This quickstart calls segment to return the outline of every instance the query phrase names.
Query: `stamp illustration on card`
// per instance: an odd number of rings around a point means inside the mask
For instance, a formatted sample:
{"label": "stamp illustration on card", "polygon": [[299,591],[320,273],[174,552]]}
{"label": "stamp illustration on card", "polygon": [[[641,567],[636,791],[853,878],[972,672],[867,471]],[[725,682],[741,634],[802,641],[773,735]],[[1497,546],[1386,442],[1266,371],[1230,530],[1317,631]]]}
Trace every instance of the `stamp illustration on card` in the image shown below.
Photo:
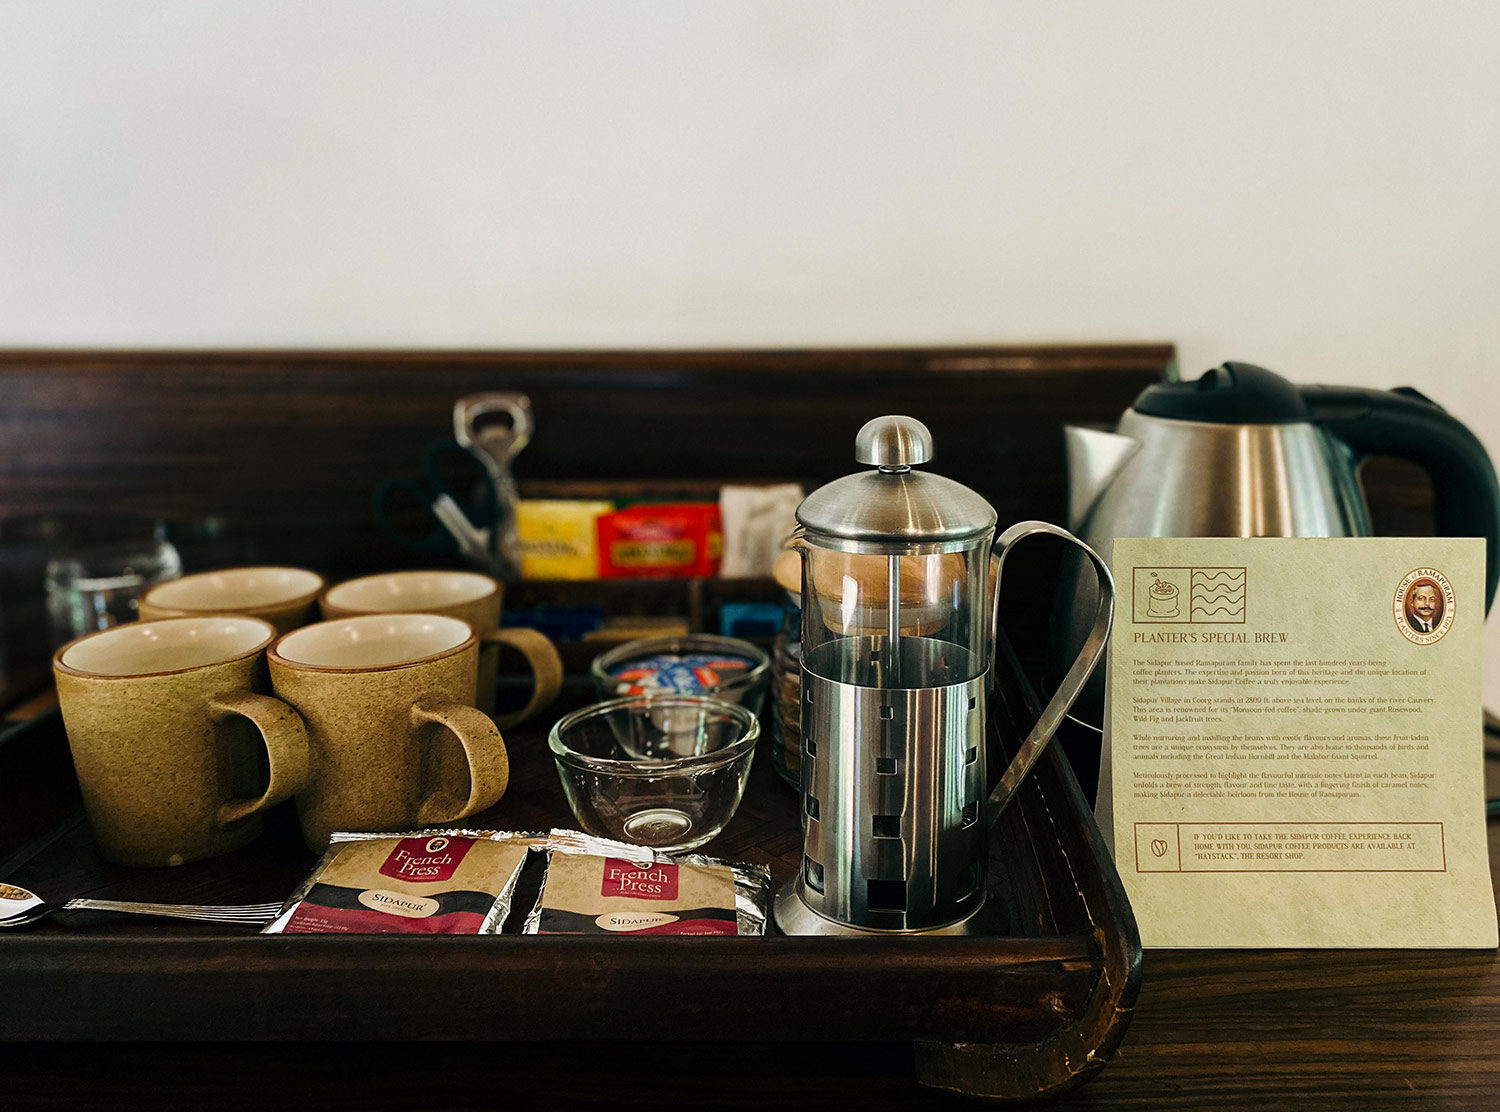
{"label": "stamp illustration on card", "polygon": [[1431,567],[1421,567],[1409,572],[1398,585],[1393,601],[1393,618],[1398,629],[1406,639],[1417,645],[1429,645],[1441,640],[1452,626],[1456,612],[1456,596],[1451,584],[1443,573]]}

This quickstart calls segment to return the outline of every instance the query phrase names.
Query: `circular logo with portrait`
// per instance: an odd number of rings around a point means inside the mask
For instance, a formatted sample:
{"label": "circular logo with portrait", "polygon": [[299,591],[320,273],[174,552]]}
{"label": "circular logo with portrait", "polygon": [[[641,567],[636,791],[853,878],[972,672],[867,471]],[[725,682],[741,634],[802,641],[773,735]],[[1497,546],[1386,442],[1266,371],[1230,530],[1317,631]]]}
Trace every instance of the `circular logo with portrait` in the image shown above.
{"label": "circular logo with portrait", "polygon": [[1409,572],[1401,581],[1394,594],[1393,615],[1397,627],[1404,637],[1415,644],[1428,645],[1441,640],[1451,628],[1455,615],[1455,595],[1449,580],[1437,569],[1422,567]]}

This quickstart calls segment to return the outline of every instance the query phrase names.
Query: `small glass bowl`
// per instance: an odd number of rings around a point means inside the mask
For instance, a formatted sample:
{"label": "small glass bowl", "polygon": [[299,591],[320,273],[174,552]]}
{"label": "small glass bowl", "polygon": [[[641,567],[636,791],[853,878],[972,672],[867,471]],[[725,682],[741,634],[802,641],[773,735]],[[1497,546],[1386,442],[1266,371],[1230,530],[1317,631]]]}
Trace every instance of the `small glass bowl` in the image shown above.
{"label": "small glass bowl", "polygon": [[595,704],[565,716],[553,727],[548,740],[569,805],[586,833],[672,852],[700,847],[720,832],[734,814],[743,794],[759,731],[758,717],[744,706],[705,696],[652,693],[624,697]]}
{"label": "small glass bowl", "polygon": [[631,641],[595,658],[589,670],[600,700],[646,693],[707,695],[745,706],[754,715],[759,715],[769,682],[771,665],[769,655],[752,643],[740,639],[704,634],[689,634]]}

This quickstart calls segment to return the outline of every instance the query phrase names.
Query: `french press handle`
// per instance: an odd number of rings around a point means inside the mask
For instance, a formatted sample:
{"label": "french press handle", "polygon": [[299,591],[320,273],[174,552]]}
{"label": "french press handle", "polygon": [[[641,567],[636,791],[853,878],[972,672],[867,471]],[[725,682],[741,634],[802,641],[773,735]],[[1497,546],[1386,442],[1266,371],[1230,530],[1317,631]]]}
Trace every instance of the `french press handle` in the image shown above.
{"label": "french press handle", "polygon": [[1013,797],[1015,792],[1051,740],[1106,651],[1114,610],[1114,584],[1108,566],[1089,546],[1064,529],[1042,521],[1024,521],[1011,526],[994,540],[992,552],[998,559],[991,625],[992,638],[998,635],[1000,588],[1005,560],[1016,543],[1032,536],[1051,535],[1079,547],[1092,563],[1098,583],[1099,603],[1093,624],[1076,658],[1001,777],[987,802],[987,822],[993,825]]}

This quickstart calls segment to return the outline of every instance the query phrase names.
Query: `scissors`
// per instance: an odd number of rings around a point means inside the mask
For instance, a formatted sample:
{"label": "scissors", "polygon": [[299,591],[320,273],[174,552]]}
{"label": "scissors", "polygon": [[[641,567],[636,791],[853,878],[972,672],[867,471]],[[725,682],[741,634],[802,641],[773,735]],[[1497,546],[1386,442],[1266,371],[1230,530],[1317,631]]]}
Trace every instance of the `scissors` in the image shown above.
{"label": "scissors", "polygon": [[415,551],[434,556],[461,555],[470,562],[498,575],[504,570],[492,547],[499,510],[499,499],[489,466],[474,452],[452,440],[439,440],[428,447],[422,459],[422,475],[416,478],[400,477],[386,479],[375,488],[373,510],[384,531],[399,543]]}

